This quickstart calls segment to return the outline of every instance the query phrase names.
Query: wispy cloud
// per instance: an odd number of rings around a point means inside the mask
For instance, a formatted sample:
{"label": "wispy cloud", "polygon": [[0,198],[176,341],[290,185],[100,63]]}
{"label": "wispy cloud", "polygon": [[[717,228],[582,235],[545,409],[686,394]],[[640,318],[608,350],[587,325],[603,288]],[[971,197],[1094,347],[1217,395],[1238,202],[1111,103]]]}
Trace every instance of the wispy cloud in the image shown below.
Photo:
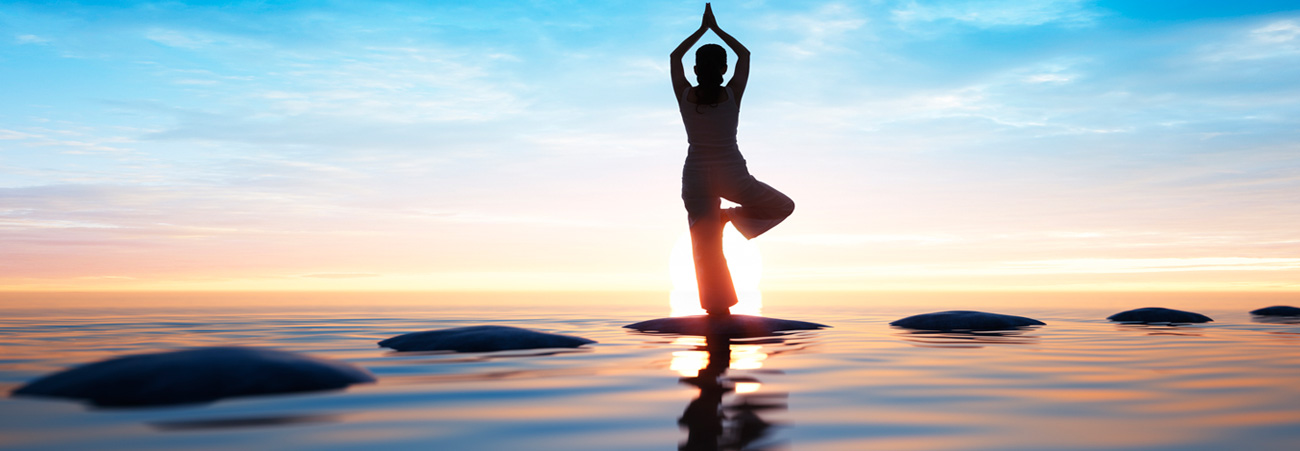
{"label": "wispy cloud", "polygon": [[382,274],[366,273],[319,273],[317,274],[307,274],[296,276],[298,277],[309,278],[332,279],[348,279],[367,278],[380,277]]}
{"label": "wispy cloud", "polygon": [[823,4],[807,12],[791,13],[784,13],[766,18],[762,22],[765,29],[782,31],[792,33],[796,38],[796,42],[778,43],[776,48],[796,58],[804,58],[814,56],[825,56],[847,52],[851,52],[857,40],[846,39],[850,33],[861,29],[868,23],[868,19],[847,4],[835,2]]}
{"label": "wispy cloud", "polygon": [[788,235],[770,238],[765,241],[803,245],[830,246],[850,246],[885,243],[904,243],[922,245],[931,245],[951,243],[961,241],[959,237],[943,234],[930,235],[908,234],[805,234],[803,235]]}
{"label": "wispy cloud", "polygon": [[217,46],[226,47],[238,47],[246,49],[266,49],[270,46],[251,39],[225,34],[203,31],[154,28],[144,31],[144,37],[149,40],[164,45],[189,50],[201,50]]}
{"label": "wispy cloud", "polygon": [[132,143],[134,139],[123,136],[88,136],[84,133],[68,130],[54,130],[42,128],[32,130],[36,132],[23,132],[12,130],[0,130],[0,141],[10,141],[9,145],[39,148],[53,148],[63,153],[74,154],[82,154],[95,152],[110,153],[125,153],[131,150],[120,145]]}
{"label": "wispy cloud", "polygon": [[1251,35],[1258,41],[1272,43],[1285,43],[1294,42],[1300,39],[1300,23],[1294,20],[1277,21],[1251,31]]}
{"label": "wispy cloud", "polygon": [[1300,271],[1300,258],[1262,258],[1212,257],[1205,258],[1116,259],[1077,259],[993,262],[959,265],[913,264],[842,267],[805,268],[785,275],[793,277],[866,277],[871,279],[889,277],[938,278],[957,276],[1018,276],[1100,274],[1133,274],[1183,272],[1264,271]]}
{"label": "wispy cloud", "polygon": [[1028,2],[1011,0],[985,1],[977,1],[906,2],[893,10],[893,19],[902,26],[907,27],[922,23],[933,22],[953,22],[980,28],[1023,26],[1035,26],[1047,24],[1060,24],[1070,26],[1089,25],[1100,15],[1088,8],[1088,2],[1081,0],[1052,0]]}
{"label": "wispy cloud", "polygon": [[36,35],[30,34],[24,34],[15,36],[15,41],[20,44],[42,44],[49,43],[51,40]]}
{"label": "wispy cloud", "polygon": [[1300,20],[1290,19],[1275,21],[1229,34],[1220,41],[1206,44],[1202,51],[1206,60],[1213,62],[1228,62],[1250,60],[1294,59],[1300,56]]}

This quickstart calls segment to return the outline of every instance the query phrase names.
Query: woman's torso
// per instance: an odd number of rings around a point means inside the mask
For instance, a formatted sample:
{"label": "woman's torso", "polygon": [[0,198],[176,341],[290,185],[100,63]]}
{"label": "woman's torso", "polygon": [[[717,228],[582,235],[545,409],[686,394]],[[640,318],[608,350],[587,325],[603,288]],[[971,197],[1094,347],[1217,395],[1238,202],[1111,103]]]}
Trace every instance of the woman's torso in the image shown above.
{"label": "woman's torso", "polygon": [[687,163],[697,162],[701,163],[743,160],[739,152],[736,138],[738,123],[739,108],[734,95],[730,88],[724,88],[719,97],[726,96],[715,104],[698,104],[688,100],[694,88],[689,88],[683,92],[679,100],[679,108],[687,134],[689,146]]}

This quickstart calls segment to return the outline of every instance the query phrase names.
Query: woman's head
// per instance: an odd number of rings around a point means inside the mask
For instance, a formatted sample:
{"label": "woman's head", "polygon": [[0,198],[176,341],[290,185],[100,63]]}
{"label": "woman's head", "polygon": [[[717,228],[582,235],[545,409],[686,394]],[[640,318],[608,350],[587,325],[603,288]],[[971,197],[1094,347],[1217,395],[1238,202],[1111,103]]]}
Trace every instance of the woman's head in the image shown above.
{"label": "woman's head", "polygon": [[710,104],[717,103],[724,74],[727,68],[727,55],[724,48],[716,44],[707,44],[698,48],[695,55],[696,59],[694,70],[697,76],[698,85],[696,94],[699,104]]}

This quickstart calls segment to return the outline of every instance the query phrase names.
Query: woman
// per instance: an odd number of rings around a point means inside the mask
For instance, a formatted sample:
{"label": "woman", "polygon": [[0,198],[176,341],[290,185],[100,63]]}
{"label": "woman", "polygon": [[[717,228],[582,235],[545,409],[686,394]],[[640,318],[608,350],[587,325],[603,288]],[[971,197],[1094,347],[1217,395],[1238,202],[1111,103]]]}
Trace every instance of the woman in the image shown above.
{"label": "woman", "polygon": [[[682,196],[688,215],[701,306],[713,317],[725,317],[737,299],[722,247],[723,226],[729,221],[747,238],[752,239],[778,224],[793,212],[794,204],[790,198],[750,175],[736,142],[739,108],[749,73],[749,51],[717,25],[710,6],[706,4],[702,25],[671,53],[671,74],[674,90],[690,144],[683,172]],[[697,50],[695,69],[699,86],[692,87],[685,75],[681,60],[689,49],[710,29],[717,34],[737,55],[736,67],[730,82],[723,86],[722,77],[727,69],[725,49],[715,44],[704,45]],[[721,197],[740,205],[734,208],[720,209]]]}

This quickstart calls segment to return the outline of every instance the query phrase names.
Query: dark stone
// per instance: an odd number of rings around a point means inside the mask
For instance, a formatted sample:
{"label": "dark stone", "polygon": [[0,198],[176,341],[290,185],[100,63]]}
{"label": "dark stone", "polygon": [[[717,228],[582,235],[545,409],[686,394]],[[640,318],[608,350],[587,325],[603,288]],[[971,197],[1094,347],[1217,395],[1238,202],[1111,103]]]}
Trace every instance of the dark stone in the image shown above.
{"label": "dark stone", "polygon": [[1204,315],[1197,313],[1171,309],[1154,307],[1149,307],[1120,312],[1106,318],[1111,321],[1121,322],[1142,323],[1195,323],[1212,322],[1212,319]]}
{"label": "dark stone", "polygon": [[890,326],[920,330],[947,331],[978,331],[1011,330],[1029,326],[1044,325],[1041,321],[1025,317],[975,311],[944,311],[911,316],[891,322]]}
{"label": "dark stone", "polygon": [[745,315],[733,315],[721,318],[712,318],[706,315],[685,316],[655,319],[636,323],[623,327],[645,332],[653,332],[685,335],[714,336],[723,336],[737,338],[750,338],[776,335],[780,331],[808,330],[821,329],[829,326],[809,322]]}
{"label": "dark stone", "polygon": [[574,348],[597,342],[579,337],[539,332],[510,326],[482,325],[409,333],[390,338],[379,342],[379,346],[401,351],[433,351],[484,352],[546,348]]}
{"label": "dark stone", "polygon": [[212,347],[118,357],[77,367],[44,377],[14,390],[13,395],[58,397],[87,400],[98,406],[143,406],[210,402],[229,397],[339,389],[357,383],[375,382],[374,377],[364,369],[348,363],[277,350],[235,347]]}
{"label": "dark stone", "polygon": [[1289,306],[1274,306],[1270,307],[1262,308],[1249,312],[1254,315],[1267,316],[1300,316],[1300,308]]}

